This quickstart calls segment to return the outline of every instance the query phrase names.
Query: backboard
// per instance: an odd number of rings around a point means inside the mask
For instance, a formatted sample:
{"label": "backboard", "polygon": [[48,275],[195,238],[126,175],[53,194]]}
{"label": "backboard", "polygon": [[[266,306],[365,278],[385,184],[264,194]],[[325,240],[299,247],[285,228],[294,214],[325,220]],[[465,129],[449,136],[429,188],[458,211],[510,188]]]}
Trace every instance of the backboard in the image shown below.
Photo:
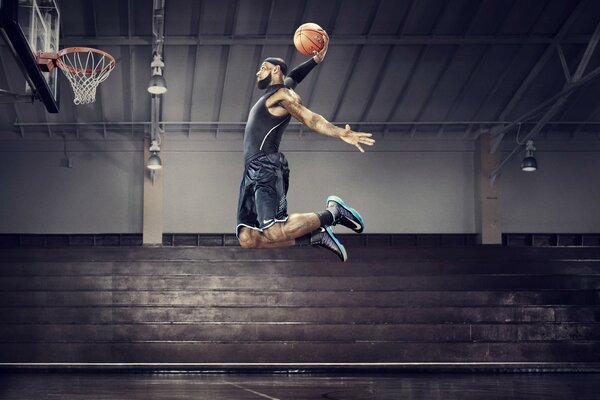
{"label": "backboard", "polygon": [[0,31],[5,41],[11,50],[23,72],[27,83],[24,89],[26,93],[33,93],[44,103],[48,112],[55,113],[59,112],[59,72],[56,68],[49,72],[42,72],[37,63],[35,55],[38,51],[49,52],[57,52],[59,44],[60,12],[55,0],[0,0]]}

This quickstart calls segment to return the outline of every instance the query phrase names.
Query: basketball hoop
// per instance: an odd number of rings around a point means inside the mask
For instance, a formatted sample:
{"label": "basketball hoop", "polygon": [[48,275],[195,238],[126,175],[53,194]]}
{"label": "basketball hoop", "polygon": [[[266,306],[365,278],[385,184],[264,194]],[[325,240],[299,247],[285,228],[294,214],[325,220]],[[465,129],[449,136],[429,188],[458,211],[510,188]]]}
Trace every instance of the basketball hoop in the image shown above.
{"label": "basketball hoop", "polygon": [[94,102],[98,85],[106,79],[114,68],[116,64],[114,57],[104,51],[92,48],[82,47],[72,47],[60,50],[58,53],[47,53],[39,52],[37,56],[38,64],[42,70],[49,71],[55,65],[62,71],[69,81],[74,92],[74,102],[76,105],[83,104],[88,104]]}

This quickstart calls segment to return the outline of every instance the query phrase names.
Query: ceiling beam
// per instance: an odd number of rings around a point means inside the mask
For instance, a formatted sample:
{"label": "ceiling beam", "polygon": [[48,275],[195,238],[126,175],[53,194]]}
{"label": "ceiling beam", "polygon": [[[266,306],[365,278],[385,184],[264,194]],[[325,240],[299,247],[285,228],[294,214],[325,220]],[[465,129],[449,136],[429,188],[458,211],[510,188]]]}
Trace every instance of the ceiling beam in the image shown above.
{"label": "ceiling beam", "polygon": [[[358,121],[332,121],[333,124],[346,124],[377,126],[412,126],[416,125],[425,126],[440,126],[485,125],[506,123],[509,121],[490,121],[486,120],[458,121],[397,121],[393,122],[379,121]],[[25,128],[39,126],[66,127],[78,125],[81,126],[95,126],[102,127],[103,125],[112,126],[150,125],[152,121],[116,121],[112,122],[98,121],[87,121],[85,122],[15,122],[12,126]],[[161,121],[161,125],[175,125],[218,126],[246,126],[246,121]],[[559,121],[548,121],[547,124],[552,125],[566,126],[583,124],[584,125],[600,125],[600,120],[593,120],[590,118],[585,120]],[[540,120],[523,122],[521,126],[535,126]],[[301,125],[301,123],[293,121],[289,125]]]}
{"label": "ceiling beam", "polygon": [[[572,82],[566,86],[560,91],[520,117],[513,121],[503,127],[498,127],[490,133],[493,136],[501,137],[516,126],[518,124],[522,124],[529,118],[539,113],[540,111],[560,98],[570,93],[579,87],[600,75],[600,66],[599,66],[577,81]],[[502,125],[501,120],[497,120],[494,124]]]}
{"label": "ceiling beam", "polygon": [[[596,48],[600,39],[600,24],[599,22],[586,48],[583,56],[579,63],[571,81],[567,81],[563,87],[563,91],[572,87],[583,80],[582,77],[588,65],[592,55]],[[524,143],[528,140],[533,139],[556,114],[564,105],[569,97],[574,92],[571,90],[558,98],[554,104],[547,110],[540,120],[523,139],[522,142]],[[491,179],[495,179],[502,171],[503,168],[518,150],[522,148],[522,144],[517,144],[510,153],[504,160],[491,174]],[[597,71],[600,71],[600,66],[587,75],[591,75]]]}
{"label": "ceiling beam", "polygon": [[[547,35],[477,35],[467,36],[445,35],[410,35],[406,36],[386,35],[330,35],[331,45],[401,45],[405,46],[418,45],[508,45],[551,45],[556,43],[556,37]],[[289,45],[292,41],[292,34],[288,35],[233,35],[169,36],[165,37],[165,45],[172,46],[227,45]],[[67,36],[61,39],[61,45],[68,47],[72,46],[101,45],[112,45],[151,46],[154,38],[150,35],[146,36],[99,36],[95,37],[79,36]],[[559,42],[565,44],[584,44],[589,42],[591,35],[576,35],[563,36]]]}
{"label": "ceiling beam", "polygon": [[[531,84],[539,75],[548,62],[554,54],[554,47],[562,43],[567,43],[567,33],[582,11],[589,2],[586,0],[582,0],[571,13],[558,32],[546,48],[513,95],[496,118],[502,120],[506,119],[511,112],[512,112]],[[492,153],[497,150],[504,136],[505,132],[493,139],[492,147]],[[591,41],[591,35],[586,43]]]}

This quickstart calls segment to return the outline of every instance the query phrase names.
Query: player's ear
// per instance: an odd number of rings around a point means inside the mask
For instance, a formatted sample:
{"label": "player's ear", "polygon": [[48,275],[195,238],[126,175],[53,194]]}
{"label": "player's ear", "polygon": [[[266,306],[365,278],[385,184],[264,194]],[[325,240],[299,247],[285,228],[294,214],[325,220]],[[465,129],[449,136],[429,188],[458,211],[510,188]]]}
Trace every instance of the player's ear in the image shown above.
{"label": "player's ear", "polygon": [[275,65],[273,69],[273,73],[275,73],[275,74],[279,72],[281,69],[279,65]]}

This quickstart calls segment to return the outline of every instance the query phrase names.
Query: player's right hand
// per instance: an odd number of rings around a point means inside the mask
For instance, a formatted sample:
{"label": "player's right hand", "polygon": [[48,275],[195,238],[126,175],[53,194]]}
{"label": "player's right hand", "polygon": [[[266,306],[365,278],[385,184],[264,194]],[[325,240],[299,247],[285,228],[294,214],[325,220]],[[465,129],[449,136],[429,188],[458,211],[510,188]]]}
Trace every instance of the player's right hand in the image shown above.
{"label": "player's right hand", "polygon": [[313,58],[317,64],[321,63],[324,59],[328,49],[329,39],[329,38],[328,34],[324,31],[323,30],[324,45],[323,49],[319,52],[314,51],[314,55],[315,54]]}
{"label": "player's right hand", "polygon": [[355,132],[351,130],[350,125],[346,124],[345,129],[340,138],[345,142],[352,145],[356,146],[360,151],[364,153],[364,149],[362,148],[361,144],[372,146],[375,142],[375,140],[371,138],[372,134],[363,132]]}

